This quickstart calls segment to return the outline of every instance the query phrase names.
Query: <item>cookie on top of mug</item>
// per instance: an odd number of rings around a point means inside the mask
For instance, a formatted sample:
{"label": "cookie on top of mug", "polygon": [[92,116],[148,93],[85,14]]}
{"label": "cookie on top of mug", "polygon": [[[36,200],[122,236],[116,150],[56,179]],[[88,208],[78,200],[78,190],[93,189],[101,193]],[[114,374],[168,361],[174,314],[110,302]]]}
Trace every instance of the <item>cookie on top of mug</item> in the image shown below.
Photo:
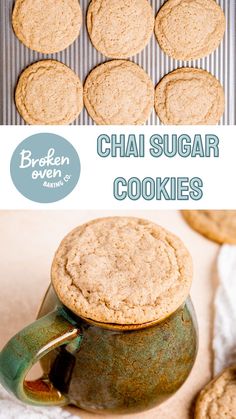
{"label": "cookie on top of mug", "polygon": [[76,228],[65,237],[55,255],[52,267],[52,282],[55,290],[61,301],[77,315],[100,322],[123,324],[141,324],[163,319],[176,311],[187,298],[192,280],[192,264],[191,257],[181,240],[171,233],[150,221],[135,218],[123,217],[112,217],[94,220]]}

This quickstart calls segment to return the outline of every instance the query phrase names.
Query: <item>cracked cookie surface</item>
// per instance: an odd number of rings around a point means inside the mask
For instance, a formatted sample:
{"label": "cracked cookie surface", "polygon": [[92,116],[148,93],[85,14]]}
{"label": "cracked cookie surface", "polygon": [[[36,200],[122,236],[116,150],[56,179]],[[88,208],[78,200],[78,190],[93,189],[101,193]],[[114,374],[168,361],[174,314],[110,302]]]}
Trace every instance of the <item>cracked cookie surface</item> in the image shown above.
{"label": "cracked cookie surface", "polygon": [[154,18],[151,6],[147,0],[92,0],[89,6],[87,16],[87,26],[90,38],[95,48],[109,58],[128,58],[140,52],[146,46],[152,35],[154,27]]}
{"label": "cracked cookie surface", "polygon": [[82,22],[82,14],[79,2],[78,0],[16,0],[15,5],[13,10],[12,21],[13,28],[16,35],[21,42],[29,48],[38,52],[49,54],[61,51],[71,45],[79,35]]}
{"label": "cracked cookie surface", "polygon": [[186,210],[181,212],[185,219],[192,228],[201,234],[205,236],[211,240],[215,241],[221,244],[226,243],[232,244],[236,244],[236,210]]}
{"label": "cracked cookie surface", "polygon": [[148,119],[154,103],[154,87],[152,82],[147,73],[140,67],[132,62],[124,60],[112,60],[93,69],[87,78],[84,87],[84,102],[88,112],[93,120],[100,125],[135,125],[144,124]]}
{"label": "cracked cookie surface", "polygon": [[208,55],[218,47],[224,35],[225,29],[225,18],[222,8],[213,0],[167,0],[164,4],[157,15],[155,23],[155,33],[159,44],[165,53],[174,58],[180,60],[192,60],[202,58]]}
{"label": "cracked cookie surface", "polygon": [[219,81],[211,74],[204,70],[191,68],[180,68],[166,75],[159,83],[156,88],[155,95],[155,109],[158,116],[163,123],[167,125],[211,125],[218,123],[224,111],[225,102],[223,89]]}
{"label": "cracked cookie surface", "polygon": [[197,400],[194,419],[236,419],[236,366],[227,369],[219,376],[207,385],[201,392]]}
{"label": "cracked cookie surface", "polygon": [[23,71],[20,77],[16,88],[15,97],[16,105],[20,114],[27,123],[31,125],[64,125],[69,124],[75,120],[82,110],[83,106],[83,88],[79,78],[69,67],[57,61],[51,60],[44,60],[33,64]]}
{"label": "cracked cookie surface", "polygon": [[68,234],[61,243],[55,255],[52,267],[52,281],[55,291],[62,302],[77,315],[101,322],[123,324],[140,324],[165,318],[179,308],[186,299],[188,295],[192,279],[192,260],[181,240],[161,227],[149,221],[136,218],[122,217],[112,217],[94,220],[78,227]]}

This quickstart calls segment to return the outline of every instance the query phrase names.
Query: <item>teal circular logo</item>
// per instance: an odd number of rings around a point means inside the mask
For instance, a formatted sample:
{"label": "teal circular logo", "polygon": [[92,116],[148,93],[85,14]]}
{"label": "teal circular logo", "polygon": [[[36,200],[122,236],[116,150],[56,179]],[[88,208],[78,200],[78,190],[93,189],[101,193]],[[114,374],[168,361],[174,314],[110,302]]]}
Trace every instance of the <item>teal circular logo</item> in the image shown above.
{"label": "teal circular logo", "polygon": [[78,154],[74,147],[67,140],[60,136],[49,133],[41,133],[29,137],[20,143],[14,152],[11,161],[10,168],[12,180],[16,188],[22,195],[30,200],[40,203],[52,203],[61,200],[70,194],[78,183],[81,168],[80,161]]}

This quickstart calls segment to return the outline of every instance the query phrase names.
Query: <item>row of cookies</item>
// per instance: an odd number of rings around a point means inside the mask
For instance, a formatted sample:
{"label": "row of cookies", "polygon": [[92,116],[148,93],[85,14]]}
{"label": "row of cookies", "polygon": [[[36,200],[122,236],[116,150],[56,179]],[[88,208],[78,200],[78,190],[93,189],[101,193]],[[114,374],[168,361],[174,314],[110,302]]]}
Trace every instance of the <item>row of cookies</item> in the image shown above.
{"label": "row of cookies", "polygon": [[200,125],[217,124],[224,111],[224,94],[223,89],[218,80],[212,75],[204,70],[191,68],[181,68],[170,73],[161,80],[155,89],[152,81],[146,72],[139,66],[129,60],[112,60],[98,66],[90,72],[83,87],[79,78],[71,69],[60,62],[53,60],[44,60],[33,64],[23,71],[16,86],[15,98],[17,109],[27,123],[33,125],[60,125],[72,123],[80,114],[84,104],[91,118],[99,125],[141,125],[147,121],[154,105],[157,115],[164,124],[185,125]]}
{"label": "row of cookies", "polygon": [[[225,29],[225,17],[222,10],[215,0],[167,0],[158,12],[155,21],[152,8],[148,0],[92,0],[89,5],[87,13],[87,28],[92,43],[97,50],[109,58],[123,59],[131,57],[143,50],[148,43],[154,30],[158,43],[164,52],[175,59],[186,60],[191,60],[204,57],[214,51],[219,45],[224,35]],[[36,51],[48,54],[62,51],[74,42],[79,35],[82,23],[82,13],[78,0],[54,0],[16,0],[12,18],[13,27],[16,35],[23,44]]]}

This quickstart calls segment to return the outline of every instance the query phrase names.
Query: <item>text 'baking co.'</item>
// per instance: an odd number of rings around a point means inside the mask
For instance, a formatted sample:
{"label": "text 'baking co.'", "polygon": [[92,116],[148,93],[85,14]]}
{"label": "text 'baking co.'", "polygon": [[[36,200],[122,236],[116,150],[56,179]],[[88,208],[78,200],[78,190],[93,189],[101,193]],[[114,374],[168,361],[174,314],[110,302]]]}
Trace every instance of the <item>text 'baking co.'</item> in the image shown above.
{"label": "text 'baking co.'", "polygon": [[11,161],[10,168],[12,181],[19,192],[25,197],[32,201],[39,203],[52,203],[61,200],[70,194],[77,185],[80,175],[81,168],[80,161],[78,154],[74,147],[67,140],[60,136],[50,133],[40,133],[29,137],[20,143],[14,152]]}

